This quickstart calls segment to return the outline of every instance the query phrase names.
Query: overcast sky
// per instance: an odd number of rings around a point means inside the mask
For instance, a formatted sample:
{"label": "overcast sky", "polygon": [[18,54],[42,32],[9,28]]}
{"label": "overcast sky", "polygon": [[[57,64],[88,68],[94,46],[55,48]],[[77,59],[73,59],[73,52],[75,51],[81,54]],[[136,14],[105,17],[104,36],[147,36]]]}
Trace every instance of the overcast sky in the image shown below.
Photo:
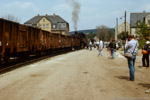
{"label": "overcast sky", "polygon": [[[124,15],[125,9],[127,12],[127,21],[130,22],[130,13],[133,12],[142,12],[145,10],[146,12],[150,12],[150,0],[74,0],[77,1],[79,3],[81,8],[80,7],[78,26],[77,30],[90,29],[96,28],[96,26],[105,25],[111,28],[114,28],[116,25],[116,20],[117,16],[119,18]],[[57,15],[59,15],[67,21],[70,25],[70,31],[73,31],[72,15],[73,7],[68,2],[72,0],[0,0],[0,17],[5,16],[9,14],[13,14],[13,15],[21,20],[20,22],[23,23],[38,14],[43,15],[48,14],[52,15],[54,13]],[[121,21],[121,19],[119,19],[119,23],[121,23],[124,21],[124,17]]]}

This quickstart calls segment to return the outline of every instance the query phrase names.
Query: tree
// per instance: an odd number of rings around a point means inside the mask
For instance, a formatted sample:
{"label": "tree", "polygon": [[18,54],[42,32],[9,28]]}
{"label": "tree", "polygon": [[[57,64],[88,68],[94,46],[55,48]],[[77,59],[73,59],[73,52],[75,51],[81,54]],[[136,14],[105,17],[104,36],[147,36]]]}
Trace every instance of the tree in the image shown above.
{"label": "tree", "polygon": [[126,40],[124,39],[127,38],[129,34],[128,35],[128,30],[125,35],[125,32],[124,31],[122,32],[119,34],[118,33],[118,37],[117,35],[118,39]]}
{"label": "tree", "polygon": [[143,22],[138,21],[137,24],[138,29],[137,27],[136,30],[136,34],[138,35],[139,39],[139,49],[140,49],[144,47],[146,41],[142,38],[144,38],[149,36],[149,33],[147,24],[145,23],[145,19]]}
{"label": "tree", "polygon": [[111,29],[106,26],[102,25],[103,26],[97,26],[96,29],[96,34],[99,39],[106,40],[111,40],[109,39],[113,38],[113,32],[109,30]]}
{"label": "tree", "polygon": [[87,33],[87,38],[91,40],[92,39],[97,35],[92,32],[91,31],[88,35]]}
{"label": "tree", "polygon": [[8,14],[8,15],[1,17],[7,20],[14,21],[14,22],[18,22],[19,24],[20,20],[21,19],[19,19],[12,14]]}
{"label": "tree", "polygon": [[142,23],[139,21],[137,22],[137,26],[138,28],[136,30],[136,34],[137,32],[138,36],[143,38],[144,37],[149,36],[149,33],[147,25],[144,20]]}

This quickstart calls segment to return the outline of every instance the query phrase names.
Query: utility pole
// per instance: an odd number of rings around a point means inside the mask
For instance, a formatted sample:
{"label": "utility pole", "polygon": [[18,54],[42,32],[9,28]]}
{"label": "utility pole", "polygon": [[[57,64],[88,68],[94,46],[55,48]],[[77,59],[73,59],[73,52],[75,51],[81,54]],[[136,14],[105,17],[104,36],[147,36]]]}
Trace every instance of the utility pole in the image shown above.
{"label": "utility pole", "polygon": [[115,40],[117,40],[118,30],[118,18],[116,18],[116,29]]}
{"label": "utility pole", "polygon": [[125,12],[125,16],[124,14],[125,20],[124,22],[125,26],[125,37],[127,37],[126,30],[126,10]]}

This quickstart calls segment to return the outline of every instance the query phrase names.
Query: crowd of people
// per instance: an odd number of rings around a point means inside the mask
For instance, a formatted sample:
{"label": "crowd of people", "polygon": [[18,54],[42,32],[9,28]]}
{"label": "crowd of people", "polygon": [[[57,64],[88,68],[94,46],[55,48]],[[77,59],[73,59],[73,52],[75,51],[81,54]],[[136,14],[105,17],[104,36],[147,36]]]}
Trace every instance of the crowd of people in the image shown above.
{"label": "crowd of people", "polygon": [[[86,48],[87,50],[89,49],[90,51],[92,51],[92,47],[94,47],[97,48],[98,51],[98,56],[103,56],[103,52],[102,51],[103,51],[103,48],[107,48],[107,50],[108,50],[112,59],[114,59],[114,53],[115,53],[116,49],[119,49],[122,46],[118,45],[118,43],[114,39],[111,40],[111,42],[108,42],[108,41],[102,41],[102,39],[100,39],[98,42],[94,42],[94,44],[92,43],[92,41],[89,42],[89,43],[87,43],[87,48]],[[94,46],[93,46],[94,45]]]}
{"label": "crowd of people", "polygon": [[[131,57],[128,57],[127,60],[128,65],[129,69],[129,78],[126,79],[129,81],[134,81],[135,79],[135,63],[136,57],[138,50],[139,45],[138,40],[133,36],[135,35],[128,35],[130,36],[126,39],[124,45],[123,43],[124,50],[124,54],[128,53],[129,55],[130,53]],[[97,47],[98,51],[98,56],[103,56],[103,52],[102,52],[104,47],[106,47],[110,54],[112,60],[113,58],[114,60],[114,54],[117,48],[117,44],[113,38],[111,41],[112,42],[103,42],[101,38],[99,41],[99,42],[94,43],[94,47]],[[143,48],[142,49],[142,66],[146,68],[149,68],[149,62],[150,46],[150,42],[148,37],[145,37],[146,42],[145,43]],[[89,41],[91,42],[87,44],[87,50],[89,45],[90,47],[91,52],[92,50],[92,41]],[[150,92],[150,89],[149,89],[144,92]]]}

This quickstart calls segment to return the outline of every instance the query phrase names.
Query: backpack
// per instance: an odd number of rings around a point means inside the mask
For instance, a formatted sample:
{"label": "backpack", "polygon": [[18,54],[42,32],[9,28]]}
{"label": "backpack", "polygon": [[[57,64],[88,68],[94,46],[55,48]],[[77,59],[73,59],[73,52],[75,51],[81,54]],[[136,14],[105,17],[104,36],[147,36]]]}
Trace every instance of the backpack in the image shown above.
{"label": "backpack", "polygon": [[146,45],[148,53],[150,53],[150,43],[147,43]]}
{"label": "backpack", "polygon": [[114,42],[111,43],[111,48],[115,48],[114,49],[116,48],[116,43]]}

